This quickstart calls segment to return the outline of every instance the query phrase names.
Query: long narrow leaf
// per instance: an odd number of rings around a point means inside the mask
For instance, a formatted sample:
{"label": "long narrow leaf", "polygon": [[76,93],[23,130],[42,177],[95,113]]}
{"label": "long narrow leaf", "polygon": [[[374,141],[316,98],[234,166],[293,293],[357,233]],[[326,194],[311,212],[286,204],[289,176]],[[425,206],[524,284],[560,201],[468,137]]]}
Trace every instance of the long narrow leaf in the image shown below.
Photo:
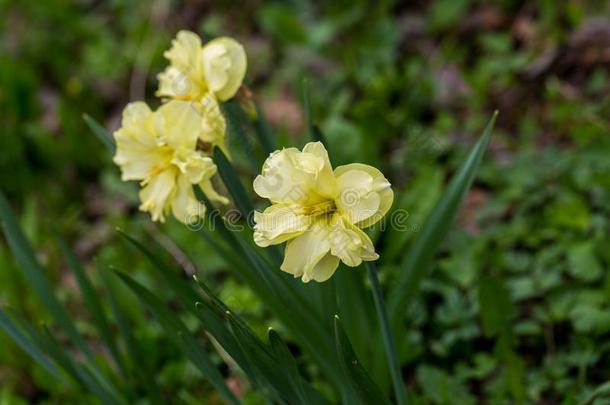
{"label": "long narrow leaf", "polygon": [[[120,232],[123,237],[133,246],[147,257],[156,272],[164,279],[167,284],[174,292],[185,308],[191,312],[200,319],[204,326],[221,345],[228,354],[239,364],[244,363],[244,355],[238,345],[233,336],[225,325],[222,317],[221,317],[206,305],[202,305],[196,308],[196,303],[201,303],[202,297],[192,287],[189,283],[179,277],[177,273],[158,256],[148,249],[141,243],[127,234]],[[248,369],[243,369],[248,374]]]}
{"label": "long narrow leaf", "polygon": [[336,349],[346,374],[349,378],[351,386],[355,391],[363,404],[390,404],[388,399],[370,377],[367,372],[363,367],[354,352],[350,342],[342,327],[338,316],[335,316],[335,337]]}
{"label": "long narrow leaf", "polygon": [[35,343],[30,340],[0,307],[0,326],[12,339],[17,345],[52,375],[59,380],[63,382],[63,378],[56,367],[46,356],[43,349],[38,347]]}
{"label": "long narrow leaf", "polygon": [[253,171],[258,171],[258,163],[255,157],[255,153],[253,145],[244,128],[245,120],[244,113],[239,103],[232,101],[221,104],[221,108],[227,121],[229,134],[237,141],[250,165]]}
{"label": "long narrow leaf", "polygon": [[104,127],[91,117],[87,114],[83,114],[83,119],[88,126],[97,137],[107,148],[113,155],[115,151],[115,145],[114,140],[112,136]]}
{"label": "long narrow leaf", "polygon": [[461,204],[474,179],[478,167],[481,161],[491,136],[497,113],[496,111],[488,124],[479,140],[449,185],[445,193],[425,222],[421,233],[410,249],[402,265],[402,270],[399,275],[398,280],[388,302],[391,323],[395,331],[418,290],[423,279],[430,269],[433,257],[451,226]]}
{"label": "long narrow leaf", "polygon": [[45,307],[66,333],[74,345],[90,359],[94,358],[91,352],[69,316],[53,293],[53,289],[49,282],[46,278],[43,270],[37,260],[32,248],[24,236],[18,223],[3,193],[0,192],[0,218],[6,239],[21,269],[24,273],[28,282],[35,291]]}
{"label": "long narrow leaf", "polygon": [[214,148],[213,152],[215,163],[217,164],[219,173],[224,183],[232,196],[237,207],[244,218],[247,218],[254,210],[250,199],[234,169],[224,153],[218,148]]}
{"label": "long narrow leaf", "polygon": [[227,387],[222,377],[206,352],[202,350],[199,344],[184,324],[177,315],[169,310],[166,305],[151,292],[143,286],[124,273],[117,272],[118,275],[155,317],[177,346],[184,352],[186,356],[198,369],[202,374],[227,402],[231,404],[239,404],[239,402],[232,392]]}
{"label": "long narrow leaf", "polygon": [[277,149],[277,145],[271,129],[265,117],[264,112],[261,107],[258,103],[255,104],[256,110],[256,119],[254,123],[256,133],[263,148],[268,155]]}
{"label": "long narrow leaf", "polygon": [[57,235],[58,242],[67,262],[68,266],[75,276],[78,283],[86,306],[93,318],[93,320],[103,340],[106,344],[116,364],[124,377],[128,374],[118,350],[115,339],[107,319],[102,305],[91,282],[87,276],[84,269],[72,251],[61,237]]}
{"label": "long narrow leaf", "polygon": [[125,402],[120,394],[107,379],[96,370],[91,363],[87,363],[81,364],[75,361],[46,326],[44,336],[48,342],[48,346],[50,351],[55,354],[55,358],[68,369],[72,371],[85,386],[92,393],[104,404],[110,405],[117,404],[124,404]]}
{"label": "long narrow leaf", "polygon": [[131,369],[134,371],[127,371],[137,376],[145,387],[149,394],[149,397],[152,403],[163,403],[163,398],[160,389],[156,380],[156,372],[142,351],[141,344],[137,341],[132,332],[132,326],[126,316],[126,312],[121,306],[115,282],[116,276],[108,270],[100,267],[98,273],[107,293],[107,298],[111,312],[116,322],[119,335],[122,339],[125,346],[127,357],[131,362]]}

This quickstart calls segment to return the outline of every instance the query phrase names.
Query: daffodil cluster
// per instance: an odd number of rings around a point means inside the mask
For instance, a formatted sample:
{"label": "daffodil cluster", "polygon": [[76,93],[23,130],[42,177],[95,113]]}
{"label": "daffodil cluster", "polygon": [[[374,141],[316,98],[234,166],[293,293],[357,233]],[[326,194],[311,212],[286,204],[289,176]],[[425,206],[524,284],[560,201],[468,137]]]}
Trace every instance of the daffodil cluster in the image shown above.
{"label": "daffodil cluster", "polygon": [[393,192],[388,181],[380,171],[369,165],[354,163],[332,169],[327,151],[321,142],[309,143],[300,151],[295,148],[282,149],[271,154],[263,165],[262,174],[255,179],[253,186],[259,196],[269,199],[272,205],[262,212],[255,212],[254,218],[255,224],[254,239],[256,244],[262,247],[287,242],[284,260],[280,268],[307,282],[311,280],[322,282],[331,277],[341,261],[352,268],[366,261],[376,260],[378,256],[368,235],[362,230],[376,223],[387,213],[393,202]]}
{"label": "daffodil cluster", "polygon": [[210,200],[226,204],[228,200],[217,193],[213,187],[211,180],[217,169],[210,156],[213,148],[218,147],[228,154],[225,147],[226,122],[218,103],[232,98],[240,87],[246,71],[246,57],[243,47],[231,38],[217,38],[203,46],[200,38],[192,32],[180,31],[172,43],[171,49],[164,54],[171,64],[158,76],[159,87],[156,93],[164,103],[158,110],[153,111],[143,102],[130,103],[125,109],[120,129],[115,132],[116,150],[114,161],[121,168],[123,180],[139,180],[142,187],[140,194],[140,210],[149,212],[154,221],[163,221],[170,212],[180,221],[189,224],[205,213],[205,208],[194,196],[193,185],[198,185]]}

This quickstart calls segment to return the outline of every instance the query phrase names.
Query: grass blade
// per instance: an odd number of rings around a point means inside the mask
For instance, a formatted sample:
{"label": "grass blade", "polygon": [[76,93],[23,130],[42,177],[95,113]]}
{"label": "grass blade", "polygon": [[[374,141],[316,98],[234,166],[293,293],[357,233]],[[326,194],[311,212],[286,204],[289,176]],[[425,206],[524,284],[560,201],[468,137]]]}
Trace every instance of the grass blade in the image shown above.
{"label": "grass blade", "polygon": [[0,327],[11,337],[14,342],[34,360],[38,363],[54,377],[61,381],[64,381],[59,371],[52,362],[51,363],[44,353],[44,349],[39,347],[26,336],[4,311],[0,307]]}
{"label": "grass blade", "polygon": [[121,357],[113,334],[107,319],[102,305],[91,282],[87,276],[84,269],[81,264],[67,244],[59,235],[56,236],[63,254],[66,259],[68,266],[74,274],[78,283],[86,306],[93,319],[102,338],[106,344],[116,364],[125,378],[127,375],[127,371]]}
{"label": "grass blade", "polygon": [[0,192],[0,218],[6,239],[21,269],[24,273],[29,283],[49,312],[66,333],[74,345],[85,355],[90,359],[94,358],[82,337],[78,332],[74,324],[56,297],[54,296],[52,287],[46,278],[43,270],[37,260],[33,250],[23,234],[19,225],[3,193]]}
{"label": "grass blade", "polygon": [[267,155],[277,150],[277,145],[272,131],[267,121],[263,111],[259,103],[255,103],[256,113],[256,119],[254,123],[255,132],[264,150]]}
{"label": "grass blade", "polygon": [[404,405],[407,401],[405,391],[395,346],[393,335],[390,327],[382,292],[374,262],[366,262],[367,273],[372,286],[372,290],[383,340],[393,384],[396,401],[398,405]]}
{"label": "grass blade", "polygon": [[149,393],[152,403],[162,403],[163,398],[155,377],[155,370],[153,370],[150,363],[146,358],[132,332],[132,326],[125,315],[126,312],[122,309],[118,299],[119,295],[117,291],[117,287],[113,279],[114,275],[108,271],[100,268],[98,273],[107,293],[107,297],[110,309],[118,327],[118,332],[124,343],[128,355],[127,358],[131,360],[131,367],[135,375],[141,379]]}
{"label": "grass blade", "polygon": [[245,115],[239,103],[235,101],[229,101],[229,102],[221,104],[221,108],[227,121],[228,131],[232,138],[236,140],[244,153],[251,167],[251,168],[255,173],[258,169],[258,163],[256,159],[256,155],[252,143],[247,134],[244,128],[244,124],[246,120],[244,116]]}
{"label": "grass blade", "polygon": [[243,217],[247,219],[254,210],[251,201],[231,163],[223,152],[218,148],[214,148],[213,154],[214,156],[214,160],[218,168],[218,171],[235,204],[241,213]]}
{"label": "grass blade", "polygon": [[308,135],[315,140],[315,131],[311,109],[311,104],[309,88],[309,82],[307,78],[303,78],[301,83],[302,101],[305,119],[307,125]]}
{"label": "grass blade", "polygon": [[338,316],[335,316],[335,339],[336,349],[345,372],[349,379],[352,389],[354,389],[361,402],[365,404],[385,404],[389,405],[390,403],[383,393],[370,377],[361,364],[354,352],[350,342],[342,327]]}
{"label": "grass blade", "polygon": [[151,292],[143,286],[124,273],[115,272],[155,317],[177,346],[183,351],[186,356],[198,369],[202,374],[228,403],[237,405],[239,402],[232,392],[228,388],[225,383],[223,378],[205,351],[200,346],[191,333],[177,315],[169,310],[166,305]]}
{"label": "grass blade", "polygon": [[[225,314],[222,311],[220,316],[209,306],[202,302],[202,296],[195,291],[189,283],[179,277],[176,271],[167,264],[158,256],[148,249],[141,243],[127,234],[120,231],[121,235],[133,246],[147,257],[154,269],[165,281],[169,287],[173,290],[177,297],[185,308],[198,317],[206,329],[221,345],[226,352],[239,364],[245,363],[245,357],[235,339],[226,326],[223,319]],[[247,375],[249,370],[244,369]],[[197,302],[201,305],[196,306]]]}
{"label": "grass blade", "polygon": [[488,124],[479,140],[449,185],[445,193],[425,222],[421,233],[414,243],[402,264],[402,270],[388,303],[390,319],[394,331],[398,330],[398,326],[418,290],[423,279],[430,269],[432,260],[435,253],[449,230],[463,200],[474,179],[477,170],[489,142],[497,114],[496,112]]}
{"label": "grass blade", "polygon": [[97,121],[87,114],[83,114],[82,117],[85,122],[97,137],[106,147],[113,155],[115,152],[115,144],[114,139],[110,133],[100,124]]}

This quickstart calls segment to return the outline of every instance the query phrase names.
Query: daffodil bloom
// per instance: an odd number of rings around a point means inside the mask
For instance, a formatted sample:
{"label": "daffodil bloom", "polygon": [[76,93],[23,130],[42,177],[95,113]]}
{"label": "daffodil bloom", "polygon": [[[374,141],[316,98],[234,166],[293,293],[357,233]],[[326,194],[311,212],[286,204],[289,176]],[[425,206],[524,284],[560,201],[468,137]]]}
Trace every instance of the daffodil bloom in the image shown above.
{"label": "daffodil bloom", "polygon": [[280,268],[307,282],[311,280],[322,282],[331,277],[341,261],[352,268],[366,261],[376,260],[378,256],[369,237],[362,229],[375,224],[386,214],[393,202],[393,192],[388,181],[379,170],[364,164],[349,164],[332,169],[327,151],[321,142],[309,143],[300,151],[294,147],[272,153],[264,163],[262,173],[254,180],[254,189],[259,196],[269,199],[272,204],[263,212],[255,212],[254,242],[261,247],[287,242],[284,260]]}
{"label": "daffodil bloom", "polygon": [[180,31],[172,43],[171,49],[163,54],[170,62],[170,66],[158,76],[159,82],[159,88],[156,95],[165,98],[199,102],[207,96],[211,95],[221,102],[233,97],[241,85],[246,71],[247,61],[245,52],[242,46],[236,40],[226,37],[215,38],[203,46],[199,36],[192,32],[186,31]]}
{"label": "daffodil bloom", "polygon": [[205,208],[194,196],[193,185],[198,185],[211,200],[225,203],[229,202],[214,190],[211,180],[217,169],[211,158],[200,150],[202,131],[200,113],[186,102],[180,101],[171,101],[153,112],[144,102],[133,102],[124,109],[121,128],[114,133],[116,145],[115,163],[120,166],[123,181],[139,180],[142,187],[139,196],[141,201],[140,210],[149,212],[153,220],[163,222],[170,211],[175,218],[184,223],[190,223],[205,213]]}

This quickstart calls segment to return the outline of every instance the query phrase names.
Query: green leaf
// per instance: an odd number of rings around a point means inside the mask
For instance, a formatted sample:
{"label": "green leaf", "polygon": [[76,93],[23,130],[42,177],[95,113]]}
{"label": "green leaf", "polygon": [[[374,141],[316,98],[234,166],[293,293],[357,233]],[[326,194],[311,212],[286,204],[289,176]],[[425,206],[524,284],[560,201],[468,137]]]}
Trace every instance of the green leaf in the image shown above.
{"label": "green leaf", "polygon": [[502,283],[497,279],[485,277],[481,279],[479,287],[479,303],[482,320],[483,330],[487,336],[497,336],[504,332],[509,326],[512,317],[514,313],[514,307],[508,291]]}
{"label": "green leaf", "polygon": [[86,306],[103,340],[109,349],[117,365],[124,376],[128,374],[121,357],[113,334],[105,314],[102,304],[99,299],[94,288],[79,261],[63,239],[57,234],[57,239],[69,267],[75,276],[78,283]]}
{"label": "green leaf", "polygon": [[308,133],[310,137],[314,138],[314,123],[311,108],[311,104],[309,86],[309,80],[305,77],[301,81],[302,101],[303,109],[305,118],[305,122],[307,126]]}
{"label": "green leaf", "polygon": [[437,404],[474,405],[476,402],[467,389],[460,381],[443,370],[438,368],[426,365],[422,365],[417,370],[417,379],[425,397]]}
{"label": "green leaf", "polygon": [[253,145],[248,136],[244,128],[245,119],[243,110],[238,102],[234,101],[231,101],[221,104],[221,108],[226,118],[228,127],[228,131],[231,136],[237,140],[237,144],[241,147],[253,171],[257,173],[259,167]]}
{"label": "green leaf", "polygon": [[100,124],[94,119],[87,114],[82,115],[84,121],[98,138],[107,148],[113,155],[116,147],[115,144],[114,139],[110,133]]}
{"label": "green leaf", "polygon": [[597,399],[610,398],[610,381],[602,384],[595,388],[591,394],[583,401],[578,404],[580,405],[590,405],[594,404]]}
{"label": "green leaf", "polygon": [[231,163],[220,149],[215,147],[213,153],[215,162],[218,168],[219,173],[233,200],[244,218],[247,218],[254,210],[251,201]]}
{"label": "green leaf", "polygon": [[133,373],[140,377],[143,384],[149,391],[152,398],[160,400],[161,396],[159,388],[155,378],[156,370],[153,370],[151,365],[142,351],[141,346],[132,333],[132,326],[126,316],[126,312],[122,309],[118,299],[117,287],[112,277],[117,277],[105,269],[100,268],[98,273],[107,293],[107,297],[111,312],[117,324],[118,332],[122,338]]}
{"label": "green leaf", "polygon": [[189,360],[195,365],[202,374],[227,402],[231,404],[239,404],[238,400],[228,388],[225,383],[223,378],[205,351],[201,349],[200,345],[177,315],[169,310],[166,305],[151,292],[143,286],[124,273],[115,272],[155,317],[168,335],[172,338],[177,347],[181,349]]}
{"label": "green leaf", "polygon": [[63,364],[65,369],[70,371],[80,382],[104,404],[122,404],[126,403],[120,394],[104,376],[93,366],[91,362],[86,362],[81,364],[74,360],[67,350],[61,344],[54,335],[48,328],[44,327],[45,331],[44,335],[40,335],[40,339],[46,339],[48,349],[58,363]]}
{"label": "green leaf", "polygon": [[480,164],[490,139],[497,114],[496,111],[485,129],[482,136],[470,153],[449,185],[446,191],[426,221],[419,236],[410,248],[402,264],[403,269],[400,273],[395,287],[388,302],[389,314],[395,334],[399,325],[410,304],[418,291],[422,281],[431,268],[432,260],[450,228],[461,204],[474,179],[476,171]]}
{"label": "green leaf", "polygon": [[407,400],[400,368],[399,361],[396,351],[393,335],[389,323],[386,307],[384,302],[383,295],[379,281],[377,271],[374,263],[370,261],[366,263],[367,272],[372,288],[373,295],[383,341],[394,389],[396,401],[399,405],[405,404]]}
{"label": "green leaf", "polygon": [[303,404],[311,404],[313,403],[320,404],[328,402],[322,398],[318,392],[313,389],[310,385],[305,382],[299,373],[297,363],[285,342],[282,339],[277,332],[270,328],[268,334],[270,345],[274,356],[279,364],[279,369],[286,373],[293,390]]}
{"label": "green leaf", "polygon": [[302,101],[305,118],[305,121],[307,125],[308,134],[312,141],[316,142],[318,141],[323,143],[327,148],[328,144],[319,126],[315,122],[312,111],[311,107],[311,103],[309,87],[309,82],[307,78],[303,78],[302,83]]}
{"label": "green leaf", "polygon": [[335,321],[334,325],[335,331],[335,339],[336,349],[343,367],[348,377],[352,387],[355,391],[358,397],[363,404],[390,404],[389,400],[369,376],[367,372],[361,364],[354,352],[350,342],[342,327],[339,317],[335,315]]}
{"label": "green leaf", "polygon": [[111,404],[124,403],[120,394],[110,383],[107,379],[92,367],[90,363],[80,363],[75,361],[68,350],[60,344],[53,334],[43,325],[44,333],[39,332],[28,322],[23,318],[13,314],[17,320],[22,330],[24,330],[35,345],[45,352],[50,358],[78,383],[84,388],[95,395],[104,404]]}
{"label": "green leaf", "polygon": [[44,353],[44,349],[40,348],[26,336],[4,311],[0,307],[0,326],[12,339],[15,343],[53,376],[63,382],[63,379],[57,368],[49,360]]}
{"label": "green leaf", "polygon": [[20,227],[3,193],[0,192],[0,217],[5,236],[12,251],[21,269],[24,273],[28,282],[35,291],[45,307],[55,320],[67,334],[74,345],[89,359],[93,359],[93,356],[82,337],[78,332],[74,324],[67,313],[53,293],[53,289],[49,282],[46,278],[43,270],[38,262],[32,249],[22,232]]}
{"label": "green leaf", "polygon": [[[122,236],[133,246],[147,257],[154,269],[174,292],[184,307],[189,311],[199,318],[202,323],[205,327],[220,344],[229,355],[239,364],[246,363],[243,360],[245,357],[235,339],[226,326],[224,322],[224,312],[221,310],[221,316],[206,304],[201,302],[202,296],[197,293],[189,283],[179,277],[176,271],[169,266],[165,261],[148,249],[141,243],[124,232],[119,231]],[[248,374],[249,370],[243,369]],[[202,304],[196,307],[196,303]]]}
{"label": "green leaf", "polygon": [[266,154],[270,154],[277,149],[277,145],[272,131],[266,119],[263,111],[259,103],[255,103],[256,113],[256,119],[254,123],[255,132]]}

